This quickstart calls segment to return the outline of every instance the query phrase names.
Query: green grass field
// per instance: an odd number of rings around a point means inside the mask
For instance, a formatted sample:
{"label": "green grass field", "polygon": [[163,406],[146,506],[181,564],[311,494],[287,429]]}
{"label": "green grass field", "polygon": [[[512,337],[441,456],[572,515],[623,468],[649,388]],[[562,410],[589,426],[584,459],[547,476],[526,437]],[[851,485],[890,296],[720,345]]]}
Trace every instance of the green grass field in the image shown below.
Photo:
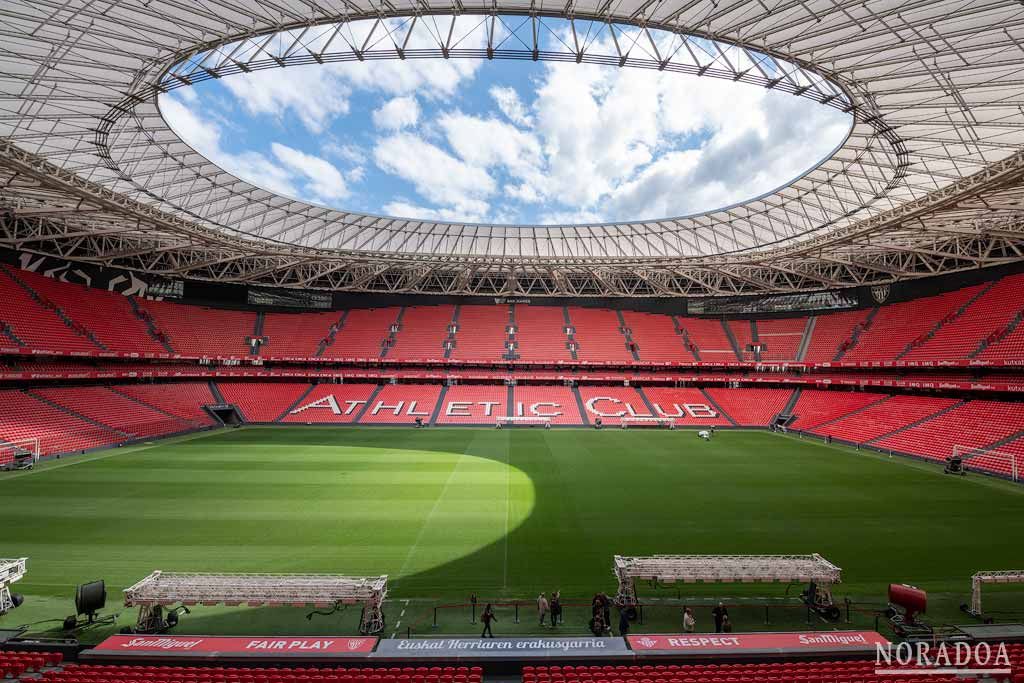
{"label": "green grass field", "polygon": [[[438,630],[429,628],[435,606],[465,602],[472,591],[483,601],[533,600],[539,591],[559,589],[570,602],[587,601],[596,590],[614,591],[611,563],[613,554],[702,553],[774,554],[818,552],[843,568],[845,581],[834,593],[862,604],[883,602],[888,582],[910,582],[929,591],[934,622],[965,622],[956,606],[968,599],[970,574],[979,569],[1024,568],[1024,488],[978,475],[964,479],[944,476],[937,467],[756,431],[722,431],[708,444],[687,431],[295,428],[245,428],[57,461],[32,472],[0,475],[0,512],[4,521],[0,556],[29,556],[29,575],[16,588],[28,597],[25,606],[0,619],[1,628],[70,614],[74,584],[105,578],[113,611],[120,607],[120,590],[154,570],[248,572],[320,572],[391,575],[388,634],[473,633],[466,608],[440,608]],[[765,612],[764,607],[739,607],[732,613],[739,629],[806,627],[804,611],[793,607],[798,589],[764,584],[640,589],[652,602],[646,613],[646,630],[675,630],[679,602],[703,605],[722,595],[741,605],[769,596],[778,604]],[[300,610],[200,608],[182,622],[179,633],[286,633],[353,632],[357,611],[307,621]],[[1024,618],[1024,588],[992,590],[988,604],[1004,620]],[[522,607],[522,623],[515,625],[511,608],[502,608],[501,633],[538,632],[531,607]],[[569,607],[564,632],[584,632],[586,607]],[[871,626],[871,616],[855,611],[854,626]],[[121,607],[121,625],[133,623],[135,614]],[[811,628],[833,628],[815,620]],[[710,620],[698,611],[701,627]]]}

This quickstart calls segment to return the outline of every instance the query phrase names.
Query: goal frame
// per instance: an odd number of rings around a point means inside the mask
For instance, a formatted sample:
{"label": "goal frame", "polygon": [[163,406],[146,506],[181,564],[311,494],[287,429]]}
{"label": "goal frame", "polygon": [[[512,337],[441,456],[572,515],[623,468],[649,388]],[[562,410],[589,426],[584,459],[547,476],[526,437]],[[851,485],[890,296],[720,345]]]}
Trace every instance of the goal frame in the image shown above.
{"label": "goal frame", "polygon": [[630,426],[641,426],[639,427],[649,426],[660,427],[670,429],[675,429],[675,419],[670,417],[647,417],[641,416],[633,417],[625,416],[620,418],[620,427],[625,430]]}
{"label": "goal frame", "polygon": [[500,429],[506,426],[540,426],[546,429],[550,429],[552,423],[550,417],[536,416],[497,416],[495,422],[496,428]]}
{"label": "goal frame", "polygon": [[953,457],[960,457],[965,464],[969,463],[974,457],[981,456],[999,457],[1007,459],[1010,464],[1010,479],[1015,482],[1021,481],[1021,477],[1024,476],[1024,456],[995,449],[990,449],[983,447],[973,447],[958,445],[954,445],[952,452]]}
{"label": "goal frame", "polygon": [[41,443],[39,437],[28,437],[22,439],[4,440],[0,441],[0,469],[7,467],[7,465],[14,462],[14,453],[21,451],[28,451],[32,453],[33,457],[33,464],[39,463],[41,455]]}

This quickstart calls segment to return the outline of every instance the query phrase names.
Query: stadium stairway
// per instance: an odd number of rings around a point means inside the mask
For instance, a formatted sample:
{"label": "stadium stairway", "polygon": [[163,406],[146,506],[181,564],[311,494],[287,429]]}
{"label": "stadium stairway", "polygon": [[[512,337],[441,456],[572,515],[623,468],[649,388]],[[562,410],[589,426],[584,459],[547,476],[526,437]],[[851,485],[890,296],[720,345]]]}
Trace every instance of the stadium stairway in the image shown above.
{"label": "stadium stairway", "polygon": [[736,357],[736,359],[742,361],[743,357],[740,347],[731,327],[726,320],[722,319],[720,322],[726,336]]}
{"label": "stadium stairway", "polygon": [[173,354],[175,351],[168,342],[166,335],[159,330],[156,326],[153,317],[139,307],[138,303],[134,296],[127,296],[126,298],[131,309],[136,318],[140,320],[145,326],[150,338],[160,345],[169,353]]}
{"label": "stadium stairway", "polygon": [[708,392],[706,388],[700,388],[701,393],[718,414],[722,416],[733,426],[739,426],[736,420],[732,418],[712,396]]}
{"label": "stadium stairway", "polygon": [[118,386],[109,387],[110,391],[149,410],[156,412],[180,423],[183,431],[193,429],[198,429],[206,425],[196,421],[167,411],[162,408],[145,401],[123,390],[119,390]]}
{"label": "stadium stairway", "polygon": [[965,314],[972,305],[986,294],[996,285],[998,281],[992,281],[981,287],[965,302],[951,314],[939,319],[927,333],[911,342],[899,353],[895,356],[895,360],[901,360],[918,348],[932,339],[945,327],[953,324]]}
{"label": "stadium stairway", "polygon": [[886,395],[877,400],[862,406],[851,411],[827,420],[809,428],[810,431],[815,431],[864,412],[873,409],[891,399],[893,396]]}
{"label": "stadium stairway", "polygon": [[809,316],[807,320],[801,340],[798,347],[795,360],[802,363],[807,355],[807,351],[814,333],[817,321],[817,316]]}
{"label": "stadium stairway", "polygon": [[338,331],[343,328],[347,317],[350,311],[345,309],[341,314],[339,319],[329,327],[327,336],[322,339],[318,344],[314,357],[322,357],[326,349],[334,343]]}
{"label": "stadium stairway", "polygon": [[870,329],[881,307],[876,306],[872,308],[864,319],[853,327],[849,338],[840,345],[836,352],[836,354],[832,360],[837,361],[842,360],[846,353],[858,345],[862,334]]}
{"label": "stadium stairway", "polygon": [[36,392],[39,390],[26,390],[25,394],[50,406],[76,419],[90,424],[94,426],[118,435],[123,439],[129,439],[133,437],[130,434],[119,429],[117,429],[84,415],[64,406],[57,402]]}

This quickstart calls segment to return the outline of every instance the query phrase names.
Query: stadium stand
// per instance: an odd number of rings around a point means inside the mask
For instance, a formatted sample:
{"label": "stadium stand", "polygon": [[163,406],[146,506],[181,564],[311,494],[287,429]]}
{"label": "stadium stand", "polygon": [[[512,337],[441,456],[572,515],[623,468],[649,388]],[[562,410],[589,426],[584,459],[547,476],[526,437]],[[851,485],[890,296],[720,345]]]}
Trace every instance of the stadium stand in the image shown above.
{"label": "stadium stand", "polygon": [[343,323],[335,334],[331,343],[327,345],[321,356],[327,358],[379,358],[385,348],[385,342],[391,334],[392,325],[397,325],[402,310],[398,307],[375,309],[352,309],[348,311]]}
{"label": "stadium stand", "polygon": [[211,392],[208,384],[200,382],[182,382],[154,385],[119,385],[112,387],[114,391],[151,406],[199,426],[214,424],[213,418],[204,410],[203,406],[217,403]]}
{"label": "stadium stand", "polygon": [[631,337],[638,347],[639,358],[644,361],[667,361],[684,362],[692,360],[692,356],[684,346],[682,338],[676,331],[673,320],[670,316],[629,311],[623,311],[624,320],[631,331]]}
{"label": "stadium stand", "polygon": [[[414,666],[387,668],[341,668],[327,667],[314,669],[264,668],[149,666],[76,664],[63,666],[60,670],[46,670],[36,679],[48,683],[104,683],[201,681],[205,683],[237,683],[244,681],[251,683],[481,683],[483,672],[480,667]],[[38,666],[38,658],[31,658],[33,666]]]}
{"label": "stadium stand", "polygon": [[694,318],[681,318],[677,318],[679,328],[684,332],[684,336],[694,348],[698,359],[704,361],[712,361],[733,362],[739,360],[725,332],[722,322],[716,319]]}
{"label": "stadium stand", "polygon": [[354,422],[364,408],[377,386],[370,384],[330,384],[317,385],[293,408],[279,421],[287,423],[333,424],[344,424]]}
{"label": "stadium stand", "polygon": [[196,428],[195,424],[187,420],[163,413],[106,387],[69,387],[65,388],[45,388],[33,389],[32,393],[67,410],[120,432],[133,439],[153,437],[192,430]]}
{"label": "stadium stand", "polygon": [[139,308],[151,316],[156,327],[163,333],[168,343],[176,352],[187,355],[206,356],[244,356],[251,353],[245,338],[252,336],[256,320],[256,314],[252,312],[217,309],[149,300],[139,300]]}
{"label": "stadium stand", "polygon": [[426,424],[433,414],[438,402],[442,387],[437,385],[415,384],[392,384],[384,386],[370,401],[367,409],[359,420],[359,424],[410,424],[415,422],[418,417]]}
{"label": "stadium stand", "polygon": [[551,362],[568,361],[572,360],[572,355],[569,351],[564,309],[560,307],[544,306],[516,305],[514,311],[516,329],[515,340],[517,344],[516,350],[519,360]]}
{"label": "stadium stand", "polygon": [[793,394],[792,389],[744,388],[731,389],[717,388],[708,388],[705,393],[711,400],[740,426],[768,426],[779,413],[783,411]]}
{"label": "stadium stand", "polygon": [[402,317],[400,329],[395,336],[394,343],[388,352],[387,357],[396,361],[434,359],[442,359],[445,354],[444,343],[448,337],[455,307],[451,305],[437,305],[435,306],[415,306],[407,307]]}
{"label": "stadium stand", "polygon": [[317,355],[320,345],[328,336],[332,326],[338,323],[341,314],[337,312],[318,312],[314,313],[268,313],[264,315],[261,337],[265,340],[259,349],[260,355],[274,357],[313,357]]}
{"label": "stadium stand", "polygon": [[750,320],[728,320],[725,324],[736,343],[738,349],[742,360],[757,360],[757,356],[753,352],[748,350],[753,343],[753,334],[752,325]]}
{"label": "stadium stand", "polygon": [[469,360],[489,362],[501,361],[507,354],[508,327],[510,319],[509,307],[505,305],[484,306],[480,305],[459,306],[458,312],[457,331],[454,336],[454,345],[448,357],[455,360]]}
{"label": "stadium stand", "polygon": [[435,424],[467,424],[494,425],[497,416],[507,416],[508,388],[502,385],[456,385],[448,388],[442,400]]}
{"label": "stadium stand", "polygon": [[574,337],[578,343],[577,356],[580,360],[589,361],[616,362],[625,364],[633,362],[633,356],[627,347],[626,337],[620,332],[621,323],[616,312],[610,310],[573,307],[568,307],[568,313],[571,324],[575,331]]}
{"label": "stadium stand", "polygon": [[654,417],[652,410],[648,408],[644,399],[635,388],[620,386],[580,386],[579,392],[591,423],[599,416],[605,425],[619,425],[622,417]]}
{"label": "stadium stand", "polygon": [[5,266],[0,266],[0,325],[8,339],[23,347],[38,350],[51,350],[69,352],[94,352],[100,350],[83,332],[72,329],[66,321],[62,319],[54,304],[48,304],[26,289],[21,278],[25,271],[11,269]]}
{"label": "stadium stand", "polygon": [[109,446],[127,440],[124,435],[110,428],[80,419],[59,407],[17,390],[0,390],[0,405],[4,406],[0,413],[0,438],[9,442],[38,437],[42,455],[67,453]]}
{"label": "stadium stand", "polygon": [[854,331],[864,324],[870,312],[862,310],[833,313],[817,316],[804,358],[804,362],[820,363],[834,361],[839,353],[842,346],[849,343],[854,335]]}
{"label": "stadium stand", "polygon": [[588,424],[581,413],[577,397],[571,388],[563,386],[529,385],[519,385],[514,388],[513,398],[514,402],[513,415],[517,416],[540,417],[549,417],[552,425],[573,425]]}
{"label": "stadium stand", "polygon": [[856,443],[862,443],[875,439],[918,421],[956,404],[956,399],[917,396],[904,396],[896,395],[874,402],[861,409],[834,420],[808,429],[813,433]]}
{"label": "stadium stand", "polygon": [[709,405],[708,397],[699,389],[692,388],[658,387],[646,387],[641,390],[651,404],[656,416],[673,417],[676,425],[697,426],[729,426],[733,423],[715,408]]}
{"label": "stadium stand", "polygon": [[865,392],[851,392],[808,389],[802,391],[792,411],[796,418],[788,425],[790,429],[809,430],[864,408],[885,398],[885,394]]}
{"label": "stadium stand", "polygon": [[807,318],[788,318],[781,319],[757,320],[756,325],[758,336],[758,342],[764,347],[760,354],[760,360],[764,362],[771,361],[796,361],[807,324]]}
{"label": "stadium stand", "polygon": [[222,382],[217,385],[226,402],[237,407],[246,421],[252,423],[264,423],[275,422],[312,387],[307,383],[294,383],[250,382],[244,383]]}

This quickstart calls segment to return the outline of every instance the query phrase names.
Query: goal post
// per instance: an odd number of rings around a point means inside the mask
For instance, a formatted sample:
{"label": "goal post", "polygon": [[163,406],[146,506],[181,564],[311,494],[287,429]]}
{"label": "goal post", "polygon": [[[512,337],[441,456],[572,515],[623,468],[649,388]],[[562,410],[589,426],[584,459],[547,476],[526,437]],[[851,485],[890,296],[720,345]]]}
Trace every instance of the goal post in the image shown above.
{"label": "goal post", "polygon": [[650,427],[658,427],[670,429],[675,429],[675,422],[674,418],[655,417],[631,417],[625,416],[620,419],[620,428],[625,429],[631,426]]}
{"label": "goal post", "polygon": [[40,440],[37,436],[28,438],[11,440],[0,440],[0,470],[12,468],[16,466],[19,460],[23,460],[30,456],[32,464],[37,463],[41,455]]}
{"label": "goal post", "polygon": [[1009,477],[1013,481],[1020,481],[1024,473],[1024,464],[1022,455],[1006,451],[981,447],[973,447],[958,445],[954,445],[952,452],[954,458],[958,457],[966,464],[974,468],[982,469]]}

